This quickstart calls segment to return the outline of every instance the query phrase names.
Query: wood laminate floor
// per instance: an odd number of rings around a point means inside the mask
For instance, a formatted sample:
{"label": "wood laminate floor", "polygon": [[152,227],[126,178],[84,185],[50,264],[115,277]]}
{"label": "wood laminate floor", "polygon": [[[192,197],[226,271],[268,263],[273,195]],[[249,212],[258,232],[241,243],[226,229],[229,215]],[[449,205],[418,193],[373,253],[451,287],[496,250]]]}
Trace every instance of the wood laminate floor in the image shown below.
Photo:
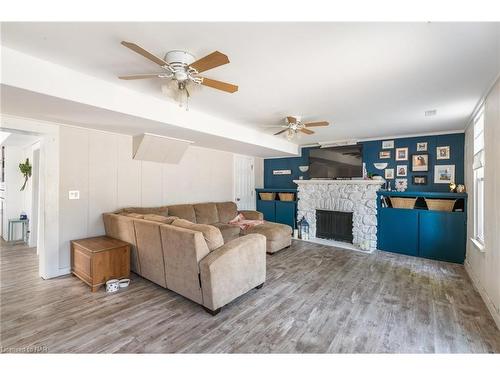
{"label": "wood laminate floor", "polygon": [[463,266],[382,252],[369,255],[295,240],[291,247],[267,258],[267,281],[262,289],[251,291],[225,307],[219,315],[212,317],[195,303],[135,275],[129,288],[116,294],[106,294],[104,290],[94,293],[73,275],[44,281],[38,277],[36,251],[18,246],[1,245],[1,311],[0,341],[3,351],[18,351],[20,347],[51,352],[127,352],[170,353],[174,352],[249,353],[465,353],[500,353],[500,333],[483,302],[465,272]]}

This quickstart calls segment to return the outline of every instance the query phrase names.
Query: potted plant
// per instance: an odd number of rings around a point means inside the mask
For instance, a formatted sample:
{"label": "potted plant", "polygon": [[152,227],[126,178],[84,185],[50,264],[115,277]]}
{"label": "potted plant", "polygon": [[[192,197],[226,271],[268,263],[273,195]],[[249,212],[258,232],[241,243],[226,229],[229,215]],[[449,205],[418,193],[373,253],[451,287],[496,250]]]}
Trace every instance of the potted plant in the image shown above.
{"label": "potted plant", "polygon": [[23,191],[25,188],[29,178],[32,174],[32,166],[30,163],[28,158],[27,158],[25,163],[21,163],[19,164],[19,168],[25,179],[24,183],[21,188],[20,191]]}

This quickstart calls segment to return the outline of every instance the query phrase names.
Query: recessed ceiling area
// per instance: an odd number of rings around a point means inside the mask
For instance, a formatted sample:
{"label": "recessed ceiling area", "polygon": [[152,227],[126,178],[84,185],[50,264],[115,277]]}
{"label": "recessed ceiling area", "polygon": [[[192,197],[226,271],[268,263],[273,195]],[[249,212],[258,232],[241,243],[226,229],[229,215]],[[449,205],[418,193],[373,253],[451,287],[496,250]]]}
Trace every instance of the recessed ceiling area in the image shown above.
{"label": "recessed ceiling area", "polygon": [[[295,139],[300,144],[457,130],[463,130],[473,110],[500,72],[500,30],[499,23],[2,23],[2,45],[31,55],[166,101],[174,101],[160,92],[161,80],[119,81],[116,76],[135,73],[158,72],[157,66],[120,45],[121,40],[135,42],[162,58],[168,50],[183,49],[201,58],[216,49],[228,55],[231,63],[206,72],[205,76],[237,84],[240,91],[230,94],[201,87],[191,94],[190,107],[269,134],[278,131],[264,126],[281,125],[287,115],[300,115],[304,121],[327,120],[332,126],[315,130],[316,134]],[[425,112],[436,109],[436,116],[425,116]],[[38,117],[55,115],[37,113]]]}

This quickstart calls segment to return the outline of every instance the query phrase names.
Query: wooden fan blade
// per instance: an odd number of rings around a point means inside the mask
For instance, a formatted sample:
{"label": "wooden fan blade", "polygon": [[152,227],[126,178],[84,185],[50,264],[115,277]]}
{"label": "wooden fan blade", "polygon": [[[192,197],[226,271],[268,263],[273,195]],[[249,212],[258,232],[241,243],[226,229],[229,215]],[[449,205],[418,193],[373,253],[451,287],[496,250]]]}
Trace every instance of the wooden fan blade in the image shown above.
{"label": "wooden fan blade", "polygon": [[156,74],[139,74],[123,76],[119,76],[118,78],[124,80],[130,80],[143,79],[154,78],[158,78],[159,74],[158,73]]}
{"label": "wooden fan blade", "polygon": [[190,66],[195,69],[200,73],[213,68],[226,64],[230,62],[227,56],[218,51],[216,51],[194,62]]}
{"label": "wooden fan blade", "polygon": [[202,80],[201,84],[210,87],[231,93],[238,91],[238,86],[220,81],[202,77],[203,80]]}
{"label": "wooden fan blade", "polygon": [[170,65],[167,62],[160,58],[152,54],[146,50],[134,43],[123,41],[122,40],[121,44],[137,53],[161,66],[166,66]]}
{"label": "wooden fan blade", "polygon": [[293,124],[297,123],[297,119],[296,118],[291,116],[287,116],[286,118],[288,123],[295,123]]}
{"label": "wooden fan blade", "polygon": [[330,124],[326,121],[320,121],[322,122],[317,122],[305,123],[304,125],[307,127],[314,127],[327,126]]}
{"label": "wooden fan blade", "polygon": [[306,128],[302,128],[301,130],[300,128],[300,131],[306,134],[310,135],[315,133],[315,132]]}
{"label": "wooden fan blade", "polygon": [[288,128],[284,129],[272,135],[278,135],[283,133],[284,132],[288,130]]}

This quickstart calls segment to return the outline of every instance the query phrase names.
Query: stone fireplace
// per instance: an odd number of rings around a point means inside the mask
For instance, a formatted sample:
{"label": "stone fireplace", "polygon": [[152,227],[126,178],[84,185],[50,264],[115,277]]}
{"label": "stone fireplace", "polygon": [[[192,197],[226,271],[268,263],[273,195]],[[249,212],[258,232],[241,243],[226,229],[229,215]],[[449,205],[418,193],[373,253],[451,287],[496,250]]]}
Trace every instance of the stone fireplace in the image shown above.
{"label": "stone fireplace", "polygon": [[[328,211],[346,213],[352,213],[352,244],[364,251],[370,252],[376,249],[377,243],[377,224],[376,193],[384,181],[366,180],[294,180],[298,187],[298,208],[297,219],[300,220],[304,216],[310,225],[310,239],[316,238],[317,211]],[[336,219],[327,219],[331,221],[325,224],[340,228],[346,224],[341,223]],[[322,231],[321,237],[325,238]]]}

